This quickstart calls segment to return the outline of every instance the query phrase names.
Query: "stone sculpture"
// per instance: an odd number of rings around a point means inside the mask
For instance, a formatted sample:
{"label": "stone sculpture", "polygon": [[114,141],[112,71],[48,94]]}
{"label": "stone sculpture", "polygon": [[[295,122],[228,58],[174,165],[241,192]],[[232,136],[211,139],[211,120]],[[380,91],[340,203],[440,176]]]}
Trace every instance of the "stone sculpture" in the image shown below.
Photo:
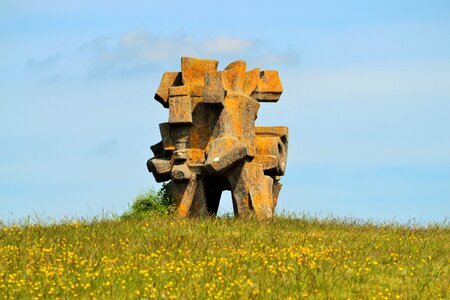
{"label": "stone sculpture", "polygon": [[169,121],[159,125],[162,141],[151,147],[154,157],[147,161],[147,166],[157,182],[170,181],[167,186],[169,196],[174,200],[179,216],[202,216],[215,215],[218,210],[220,198],[223,190],[231,190],[235,216],[255,216],[261,218],[269,218],[273,215],[281,187],[280,178],[285,173],[288,145],[288,127],[256,127],[255,122],[261,102],[277,102],[282,92],[282,87],[277,71],[261,71],[257,68],[246,72],[246,62],[239,60],[231,63],[222,71],[217,71],[218,61],[214,60],[181,57],[181,72],[165,72],[154,98],[169,110]]}

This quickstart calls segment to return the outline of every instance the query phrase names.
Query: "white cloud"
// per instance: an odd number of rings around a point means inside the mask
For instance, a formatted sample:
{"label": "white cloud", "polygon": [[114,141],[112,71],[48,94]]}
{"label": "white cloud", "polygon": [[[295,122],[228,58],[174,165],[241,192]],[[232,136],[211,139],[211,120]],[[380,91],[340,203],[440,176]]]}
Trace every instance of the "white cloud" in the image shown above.
{"label": "white cloud", "polygon": [[29,70],[39,70],[49,68],[55,66],[61,59],[62,55],[61,54],[57,54],[55,55],[51,55],[42,59],[38,59],[32,58],[26,60],[25,67]]}
{"label": "white cloud", "polygon": [[207,53],[216,54],[233,54],[245,52],[255,47],[255,42],[251,40],[239,39],[241,38],[226,36],[218,37],[209,39],[203,42],[203,47]]}
{"label": "white cloud", "polygon": [[242,54],[256,48],[255,42],[251,40],[228,36],[197,40],[187,35],[181,36],[161,36],[152,34],[142,30],[124,32],[117,40],[104,37],[97,38],[81,46],[79,50],[92,54],[94,59],[91,69],[91,74],[98,76],[114,76],[125,77],[134,76],[152,70],[158,65],[184,56],[207,57],[215,57],[223,55],[231,55]]}

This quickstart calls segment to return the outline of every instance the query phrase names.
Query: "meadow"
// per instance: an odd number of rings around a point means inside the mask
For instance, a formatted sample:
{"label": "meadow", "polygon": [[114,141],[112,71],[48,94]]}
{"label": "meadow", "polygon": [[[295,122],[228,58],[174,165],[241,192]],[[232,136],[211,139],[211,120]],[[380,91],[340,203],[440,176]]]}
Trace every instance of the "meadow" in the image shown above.
{"label": "meadow", "polygon": [[448,224],[423,226],[373,223],[344,220],[281,216],[265,221],[228,218],[186,219],[154,214],[146,217],[118,218],[107,220],[73,221],[60,224],[44,224],[0,225],[0,299],[260,299],[332,298],[337,299],[449,299],[450,228]]}

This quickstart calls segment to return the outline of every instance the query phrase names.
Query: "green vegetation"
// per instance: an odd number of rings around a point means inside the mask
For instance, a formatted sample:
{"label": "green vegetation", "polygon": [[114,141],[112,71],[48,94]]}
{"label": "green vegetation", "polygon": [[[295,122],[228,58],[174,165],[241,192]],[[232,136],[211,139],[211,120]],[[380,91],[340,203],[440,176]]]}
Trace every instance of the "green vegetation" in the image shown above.
{"label": "green vegetation", "polygon": [[168,215],[174,213],[174,207],[173,202],[168,195],[167,191],[166,184],[163,184],[160,190],[157,192],[152,188],[147,192],[136,197],[128,212],[127,212],[121,217],[122,219],[139,218],[150,217],[153,215]]}
{"label": "green vegetation", "polygon": [[385,225],[334,220],[321,220],[304,217],[297,218],[281,217],[266,221],[225,218],[203,219],[180,219],[170,215],[154,214],[146,217],[132,217],[108,220],[49,225],[0,226],[0,299],[60,298],[105,299],[145,299],[149,298],[212,299],[272,298],[277,299],[319,298],[432,299],[449,299],[449,273],[450,227],[446,224],[429,226],[425,228],[415,226]]}

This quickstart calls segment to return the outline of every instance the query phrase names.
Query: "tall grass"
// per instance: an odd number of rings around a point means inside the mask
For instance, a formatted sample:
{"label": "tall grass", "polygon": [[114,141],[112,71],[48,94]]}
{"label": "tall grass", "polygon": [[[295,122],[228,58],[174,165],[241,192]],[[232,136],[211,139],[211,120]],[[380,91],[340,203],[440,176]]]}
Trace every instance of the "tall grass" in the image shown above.
{"label": "tall grass", "polygon": [[198,219],[181,219],[165,214],[149,214],[145,216],[52,225],[0,226],[0,299],[58,298],[63,299],[145,299],[149,298],[190,299],[232,299],[265,298],[280,299],[318,298],[357,299],[364,298],[387,299],[449,299],[449,271],[450,229],[448,224],[425,226],[410,226],[368,223],[333,219],[323,220],[305,217],[279,217],[265,221],[228,218]]}

